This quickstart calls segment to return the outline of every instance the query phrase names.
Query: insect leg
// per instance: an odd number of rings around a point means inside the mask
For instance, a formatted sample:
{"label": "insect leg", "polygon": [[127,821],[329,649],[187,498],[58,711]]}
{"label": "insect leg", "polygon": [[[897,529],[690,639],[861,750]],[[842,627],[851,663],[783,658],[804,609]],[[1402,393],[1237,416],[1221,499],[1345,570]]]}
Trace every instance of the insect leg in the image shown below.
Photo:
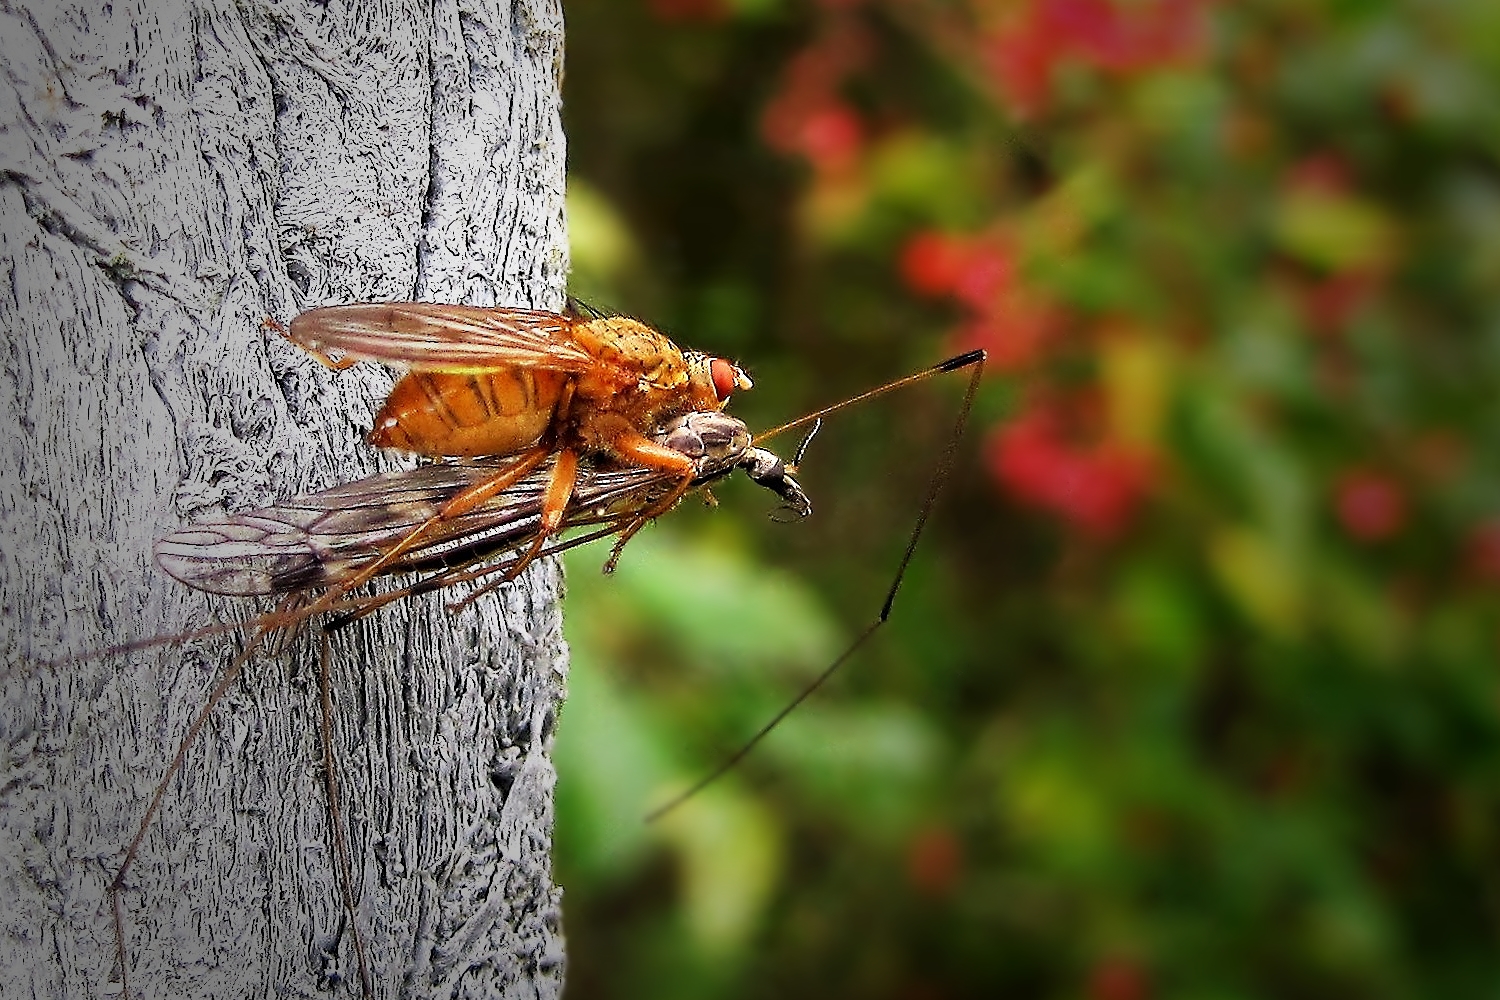
{"label": "insect leg", "polygon": [[136,833],[126,849],[124,858],[107,890],[112,912],[117,956],[120,972],[122,997],[129,1000],[128,963],[125,944],[124,920],[120,895],[126,875],[134,862],[144,838],[159,810],[168,785],[184,764],[187,752],[218,703],[241,674],[243,667],[259,646],[265,634],[265,629],[257,627],[250,640],[225,671],[186,731],[168,768],[155,790],[148,807],[141,819]]}
{"label": "insect leg", "polygon": [[[331,630],[368,616],[388,604],[413,596],[437,591],[497,574],[505,574],[513,567],[514,559],[490,562],[488,557],[481,557],[458,566],[436,572],[414,583],[371,597],[329,608],[338,615],[325,627]],[[538,556],[545,557],[615,534],[620,516],[604,518],[607,527],[550,543],[539,551]],[[503,575],[446,606],[448,611],[456,613],[507,582],[508,578]]]}
{"label": "insect leg", "polygon": [[[977,393],[986,357],[982,349],[950,359],[922,372],[856,398],[862,399],[930,375],[972,366],[973,370],[951,435],[931,479],[907,544],[878,614],[854,639],[837,658],[724,761],[684,791],[648,813],[644,820],[655,821],[678,807],[734,768],[793,711],[819,689],[854,655],[889,618],[897,594],[934,506],[956,463],[958,448]],[[845,406],[838,404],[777,429],[788,429]]]}
{"label": "insect leg", "polygon": [[[214,709],[255,651],[263,646],[274,629],[309,618],[333,608],[351,591],[365,583],[420,542],[437,525],[476,507],[530,473],[547,458],[548,452],[540,448],[520,456],[497,474],[459,493],[439,511],[358,572],[311,603],[298,607],[289,601],[282,610],[259,619],[244,649],[236,656],[189,727],[154,794],[108,890],[112,911],[123,995],[129,1000],[128,972],[123,911],[119,893],[146,834],[159,811],[166,788],[185,763],[186,754]],[[362,983],[369,984],[361,940],[355,940],[361,968]],[[292,600],[301,602],[301,595],[294,595]]]}
{"label": "insect leg", "polygon": [[531,451],[521,453],[500,472],[459,492],[433,515],[424,521],[354,575],[331,589],[305,610],[311,615],[330,610],[349,592],[365,584],[419,544],[441,524],[476,508],[522,479],[545,461],[549,453],[546,448],[536,448]]}
{"label": "insect leg", "polygon": [[556,533],[562,522],[568,503],[572,496],[577,478],[578,454],[573,448],[563,448],[558,453],[543,497],[539,523],[536,537],[529,548],[504,575],[502,582],[515,579],[538,556],[547,540]]}
{"label": "insect leg", "polygon": [[622,529],[603,568],[605,575],[613,573],[625,546],[642,527],[676,505],[690,488],[693,481],[692,473],[688,472],[661,501],[636,516]]}
{"label": "insect leg", "polygon": [[[446,604],[448,611],[454,613],[460,612],[475,601],[497,589],[509,580],[508,572],[512,565],[503,563],[496,565],[489,565],[450,574],[435,575],[409,588],[410,593],[421,593],[479,579],[500,572],[500,577],[475,589],[461,599]],[[538,556],[548,556],[558,554],[571,548],[615,534],[624,515],[606,518],[604,522],[610,526],[585,534],[578,535],[549,544],[538,552]]]}
{"label": "insect leg", "polygon": [[692,460],[682,453],[657,442],[633,430],[629,430],[620,434],[612,444],[618,455],[636,464],[673,473],[679,477],[678,482],[660,500],[639,513],[622,529],[602,571],[606,574],[612,573],[626,544],[647,523],[675,506],[692,486],[696,471]]}
{"label": "insect leg", "polygon": [[330,637],[327,628],[320,630],[320,695],[325,788],[328,797],[330,832],[334,847],[342,898],[350,923],[363,995],[368,999],[375,996],[368,966],[365,943],[356,913],[350,853],[341,811],[336,765],[333,750],[333,720],[329,649]]}

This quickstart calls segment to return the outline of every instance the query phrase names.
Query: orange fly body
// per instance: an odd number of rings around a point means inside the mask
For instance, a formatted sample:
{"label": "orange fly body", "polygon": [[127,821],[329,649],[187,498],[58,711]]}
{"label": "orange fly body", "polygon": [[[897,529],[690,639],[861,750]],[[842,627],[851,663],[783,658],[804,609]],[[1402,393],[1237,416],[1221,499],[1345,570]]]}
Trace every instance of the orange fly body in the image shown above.
{"label": "orange fly body", "polygon": [[687,412],[722,410],[732,393],[753,387],[748,375],[731,361],[680,348],[661,333],[634,319],[525,309],[407,302],[323,307],[298,315],[285,335],[331,367],[342,368],[358,360],[373,360],[405,369],[376,419],[370,443],[436,458],[517,456],[504,473],[455,498],[440,517],[455,517],[497,495],[554,456],[536,542],[514,571],[524,568],[559,527],[575,484],[579,456],[590,455],[673,474],[677,484],[658,505],[643,513],[640,524],[668,508],[688,490],[695,472],[689,459],[651,438],[652,429]]}

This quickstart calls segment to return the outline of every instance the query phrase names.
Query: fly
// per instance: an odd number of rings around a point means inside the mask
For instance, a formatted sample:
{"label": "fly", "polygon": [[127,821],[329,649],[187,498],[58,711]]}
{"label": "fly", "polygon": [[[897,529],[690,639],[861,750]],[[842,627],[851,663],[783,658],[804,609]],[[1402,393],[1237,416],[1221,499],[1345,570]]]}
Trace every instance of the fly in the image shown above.
{"label": "fly", "polygon": [[[622,318],[422,304],[336,306],[301,314],[285,334],[336,369],[365,358],[408,367],[378,416],[370,442],[437,457],[475,456],[367,478],[270,507],[182,529],[157,542],[157,566],[185,585],[223,595],[284,597],[281,609],[252,620],[248,642],[227,668],[186,732],[109,887],[122,985],[129,996],[120,890],[173,776],[215,706],[271,633],[331,612],[334,625],[409,595],[485,580],[458,603],[465,604],[516,575],[535,559],[601,537],[617,537],[604,569],[611,571],[627,541],[650,520],[738,468],[778,495],[792,517],[806,517],[812,508],[790,465],[753,443],[743,423],[721,412],[732,391],[751,387],[749,377],[727,361],[681,350],[645,325]],[[879,613],[821,675],[712,773],[653,813],[652,819],[675,807],[734,766],[790,712],[822,685],[884,624],[939,493],[951,473],[983,369],[984,351],[971,351],[759,434],[758,442],[816,422],[839,410],[940,373],[971,369],[971,380]],[[333,813],[346,909],[354,916],[348,857],[336,804]],[[327,735],[331,710],[326,663],[323,684],[325,769],[332,803],[338,802]],[[416,574],[415,581],[372,596],[355,593],[373,579],[396,573]],[[121,651],[244,627],[230,626],[132,644]],[[374,995],[357,925],[354,938],[365,995]]]}
{"label": "fly", "polygon": [[[369,443],[435,458],[513,456],[513,461],[451,500],[438,518],[450,518],[499,494],[551,459],[538,530],[530,548],[511,570],[519,574],[560,528],[576,483],[579,457],[587,454],[672,475],[675,485],[653,506],[641,511],[626,538],[651,518],[667,510],[690,489],[696,472],[689,458],[649,436],[656,427],[689,412],[722,410],[734,392],[751,389],[753,383],[740,367],[724,359],[681,348],[655,329],[628,317],[599,315],[574,305],[562,314],[528,309],[405,302],[332,306],[301,313],[283,333],[293,342],[335,370],[366,359],[405,369],[376,418]],[[411,545],[429,529],[414,530]]]}

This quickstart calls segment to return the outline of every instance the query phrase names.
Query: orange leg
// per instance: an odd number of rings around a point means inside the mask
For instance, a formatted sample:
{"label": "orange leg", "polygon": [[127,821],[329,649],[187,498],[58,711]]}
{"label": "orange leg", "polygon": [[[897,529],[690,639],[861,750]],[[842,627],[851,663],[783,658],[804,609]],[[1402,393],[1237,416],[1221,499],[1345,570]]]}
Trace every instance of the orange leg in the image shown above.
{"label": "orange leg", "polygon": [[577,452],[569,447],[559,451],[543,498],[540,521],[535,539],[528,551],[503,575],[502,580],[513,580],[536,558],[549,538],[556,533],[561,524],[576,483],[578,459]]}
{"label": "orange leg", "polygon": [[[334,607],[349,592],[363,585],[426,537],[437,524],[470,511],[505,490],[541,465],[551,452],[543,446],[521,454],[494,475],[455,496],[440,511],[407,534],[403,539],[351,578],[337,585],[304,608],[296,609],[294,605],[301,602],[301,594],[290,595],[278,612],[265,618],[243,650],[233,660],[190,725],[154,794],[120,865],[107,890],[112,911],[122,993],[130,998],[123,908],[120,895],[143,840],[159,810],[168,785],[183,765],[187,752],[216,705],[239,676],[250,656],[267,641],[267,634],[273,626],[267,619],[282,620],[293,614],[292,621],[301,621]],[[564,452],[568,454],[566,484],[555,520],[559,521],[571,491],[576,467],[576,453]],[[363,942],[355,926],[355,944],[362,982],[369,983]],[[328,779],[338,837],[343,837],[337,814],[337,796],[330,761]],[[346,908],[352,906],[348,878],[346,849],[338,859],[344,868]],[[322,696],[327,699],[326,644]],[[554,486],[549,484],[548,501],[552,501]],[[325,728],[328,724],[328,709],[325,703]],[[329,745],[325,734],[325,757]],[[560,454],[559,465],[565,464]]]}
{"label": "orange leg", "polygon": [[307,611],[309,615],[326,611],[351,591],[363,585],[426,538],[437,525],[474,509],[516,483],[541,465],[551,452],[545,447],[538,447],[519,454],[497,474],[472,486],[456,495],[436,514],[426,520],[357,574],[323,594]]}
{"label": "orange leg", "polygon": [[657,469],[677,475],[679,480],[662,499],[641,512],[622,530],[604,567],[605,574],[613,572],[625,545],[647,523],[674,507],[690,488],[696,471],[696,466],[687,456],[631,430],[620,435],[613,444],[614,451],[619,456],[642,466]]}
{"label": "orange leg", "polygon": [[691,486],[693,479],[692,471],[688,472],[662,500],[637,516],[622,530],[603,568],[605,574],[613,573],[625,545],[640,529],[660,515],[672,509],[681,499]]}
{"label": "orange leg", "polygon": [[449,520],[474,510],[517,482],[542,464],[551,452],[545,447],[537,447],[518,454],[516,464],[508,466],[495,476],[475,484],[460,492],[447,502],[431,520],[438,522]]}
{"label": "orange leg", "polygon": [[620,432],[610,443],[609,451],[615,457],[632,464],[675,474],[691,479],[697,468],[689,457],[632,429],[628,429]]}

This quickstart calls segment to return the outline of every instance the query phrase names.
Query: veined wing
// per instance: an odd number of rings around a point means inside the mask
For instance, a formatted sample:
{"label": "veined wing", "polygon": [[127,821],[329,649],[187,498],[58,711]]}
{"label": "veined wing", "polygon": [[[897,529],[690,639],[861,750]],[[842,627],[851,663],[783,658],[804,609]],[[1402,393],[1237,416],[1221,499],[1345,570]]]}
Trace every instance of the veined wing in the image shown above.
{"label": "veined wing", "polygon": [[[348,578],[434,516],[460,491],[495,476],[499,467],[492,461],[466,464],[435,464],[371,477],[268,507],[189,527],[160,539],[155,548],[156,563],[168,575],[193,588],[230,596],[268,595],[333,585]],[[550,470],[550,462],[476,510],[439,523],[420,544],[388,568],[391,573],[423,567],[459,547],[470,553],[508,548],[532,540],[539,523],[541,500]],[[666,483],[669,478],[644,468],[611,472],[583,471],[563,526],[578,524],[588,503],[592,509],[604,498],[634,491],[643,495],[650,479]]]}
{"label": "veined wing", "polygon": [[[510,460],[424,465],[411,470],[381,474],[265,508],[193,526],[164,537],[155,546],[157,565],[171,577],[196,589],[232,596],[266,595],[331,586],[346,580],[437,514],[461,490],[492,477]],[[434,524],[421,541],[385,570],[392,573],[443,569],[480,560],[530,543],[536,536],[551,464],[540,468],[479,508]],[[786,466],[773,453],[752,447],[744,423],[720,411],[690,413],[665,426],[655,439],[695,459],[694,488],[702,487],[740,467],[756,482],[777,493],[798,517],[810,513],[810,504]],[[670,473],[636,467],[607,470],[582,468],[562,524],[562,531],[601,524],[620,528],[661,500],[678,482]]]}
{"label": "veined wing", "polygon": [[528,309],[428,303],[399,302],[351,304],[314,309],[293,318],[288,335],[295,343],[317,352],[337,351],[360,359],[378,361],[416,370],[462,373],[478,373],[505,367],[527,367],[564,372],[582,372],[598,361],[574,342],[569,334],[575,320],[562,314]]}

